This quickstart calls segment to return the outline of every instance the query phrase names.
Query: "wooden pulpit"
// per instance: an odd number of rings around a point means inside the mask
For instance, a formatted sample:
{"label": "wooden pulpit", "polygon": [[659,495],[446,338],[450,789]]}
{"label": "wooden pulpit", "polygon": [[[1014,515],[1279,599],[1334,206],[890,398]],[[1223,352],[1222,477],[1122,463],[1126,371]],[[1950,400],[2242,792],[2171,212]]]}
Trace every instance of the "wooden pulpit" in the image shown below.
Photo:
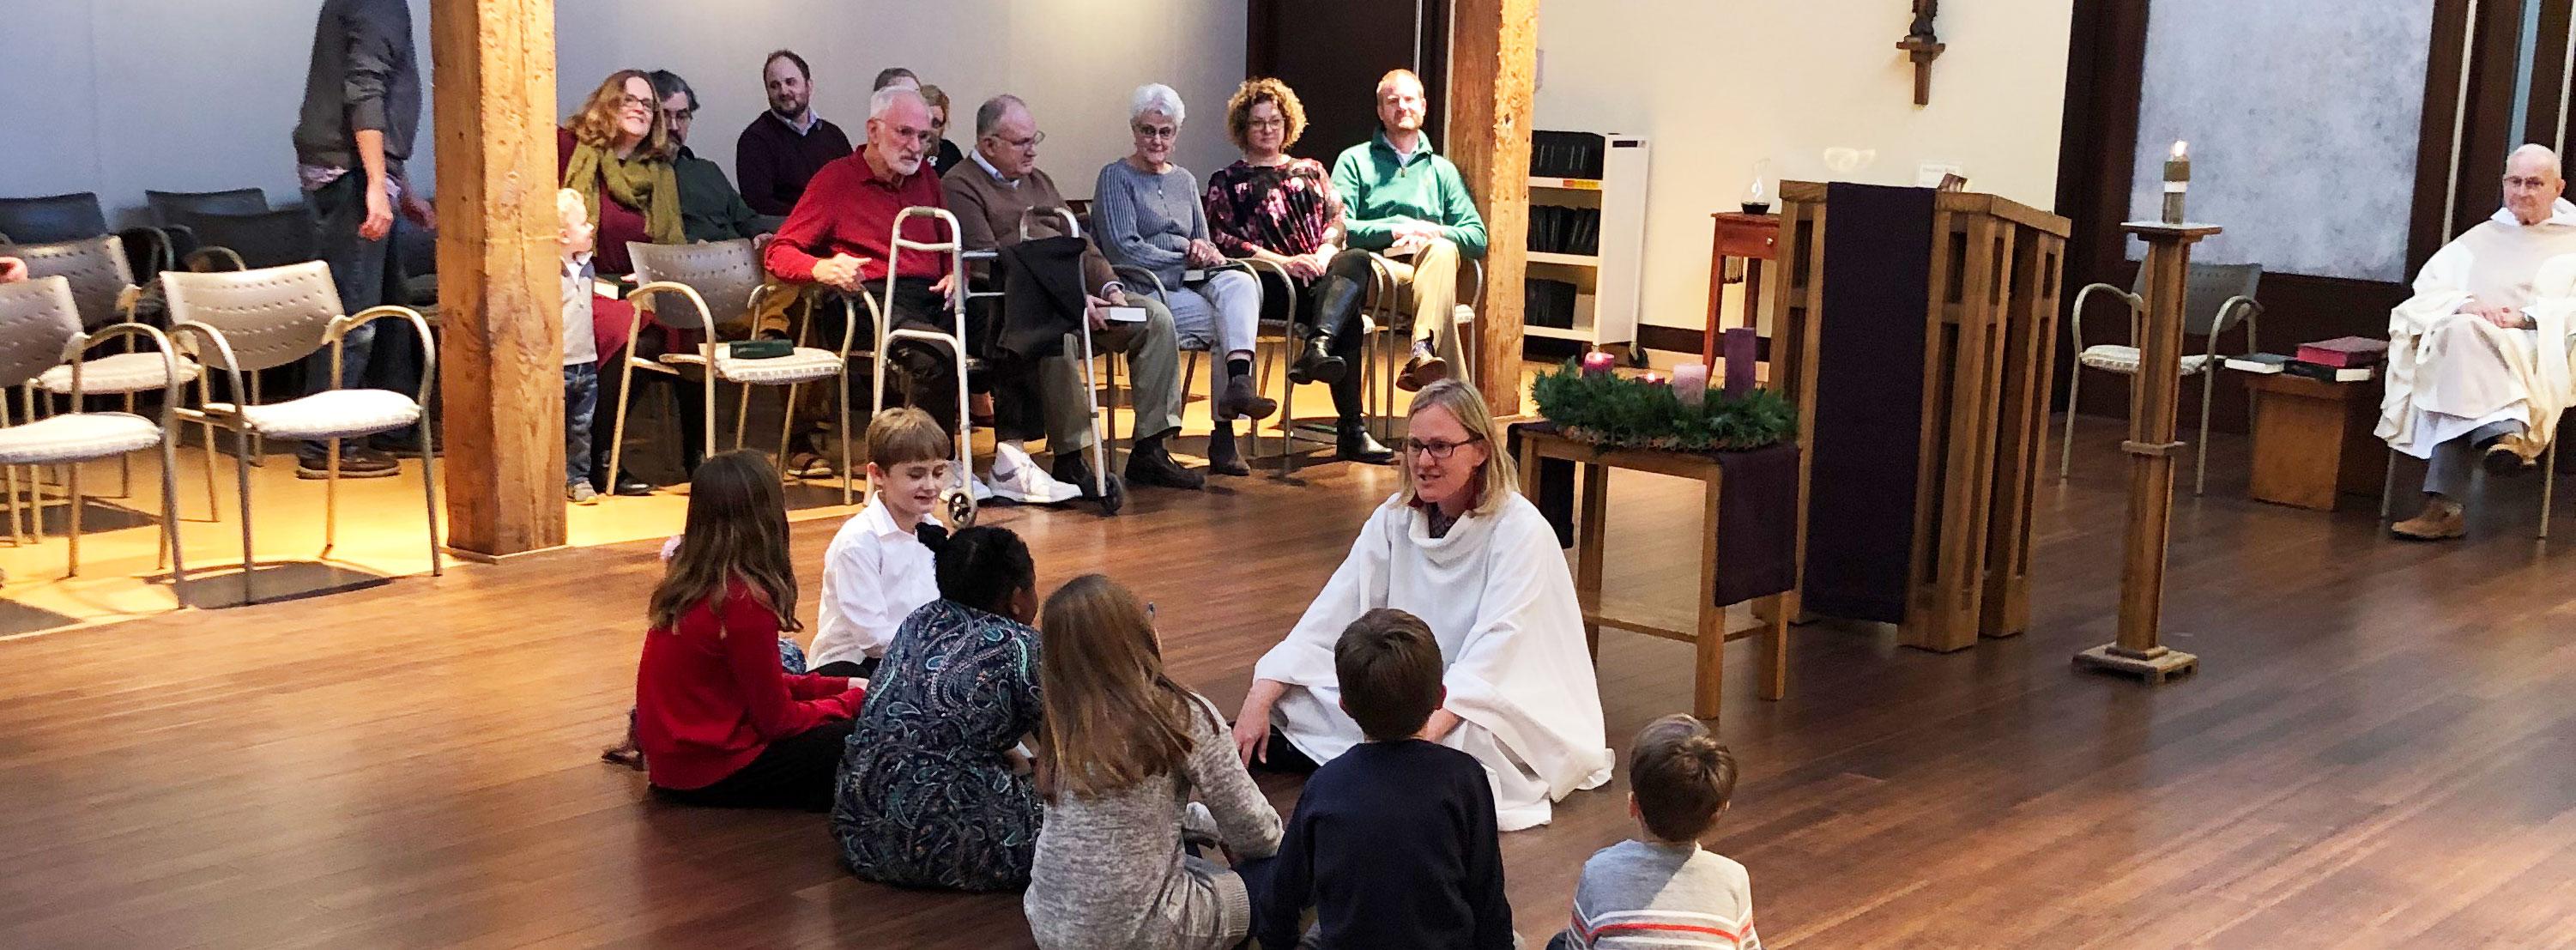
{"label": "wooden pulpit", "polygon": [[2067,220],[1993,195],[1862,185],[1783,181],[1777,288],[1769,297],[1773,344],[1770,383],[1797,408],[1801,451],[1800,587],[1792,611],[1895,623],[1906,645],[1948,652],[2027,628],[2031,508],[2046,429]]}

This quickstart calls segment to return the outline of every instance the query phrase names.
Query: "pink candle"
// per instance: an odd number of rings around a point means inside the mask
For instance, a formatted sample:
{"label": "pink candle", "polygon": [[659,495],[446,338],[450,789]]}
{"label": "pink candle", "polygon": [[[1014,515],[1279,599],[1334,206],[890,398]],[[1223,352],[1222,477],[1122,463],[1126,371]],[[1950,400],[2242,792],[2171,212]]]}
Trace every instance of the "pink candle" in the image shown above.
{"label": "pink candle", "polygon": [[1677,397],[1684,405],[1697,406],[1704,402],[1708,386],[1709,371],[1706,365],[1694,362],[1676,365],[1671,378],[1671,384]]}
{"label": "pink candle", "polygon": [[1588,376],[1608,375],[1613,371],[1615,364],[1615,356],[1605,351],[1594,350],[1586,353],[1582,360],[1582,372]]}
{"label": "pink candle", "polygon": [[1724,391],[1731,400],[1745,398],[1754,387],[1756,371],[1756,333],[1751,327],[1727,328],[1722,331],[1722,351],[1725,362]]}

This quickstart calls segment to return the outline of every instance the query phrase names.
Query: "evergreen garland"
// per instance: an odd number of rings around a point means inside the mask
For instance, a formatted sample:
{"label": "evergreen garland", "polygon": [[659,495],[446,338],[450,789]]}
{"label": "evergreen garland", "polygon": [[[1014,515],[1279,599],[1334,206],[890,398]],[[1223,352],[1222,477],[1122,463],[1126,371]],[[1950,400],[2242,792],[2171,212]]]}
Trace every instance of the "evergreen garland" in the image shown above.
{"label": "evergreen garland", "polygon": [[1578,356],[1536,378],[1532,393],[1540,413],[1568,436],[1612,447],[1630,447],[1697,452],[1750,450],[1789,440],[1795,433],[1795,415],[1791,405],[1773,391],[1758,388],[1742,399],[1731,399],[1720,389],[1711,389],[1699,407],[1684,405],[1669,385],[1607,373],[1585,375]]}

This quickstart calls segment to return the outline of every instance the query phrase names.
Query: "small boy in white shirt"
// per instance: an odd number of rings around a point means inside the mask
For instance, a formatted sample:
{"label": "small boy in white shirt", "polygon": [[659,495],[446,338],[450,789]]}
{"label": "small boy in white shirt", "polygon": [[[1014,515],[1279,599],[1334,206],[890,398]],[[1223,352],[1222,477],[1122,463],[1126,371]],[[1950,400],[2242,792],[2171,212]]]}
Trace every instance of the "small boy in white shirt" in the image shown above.
{"label": "small boy in white shirt", "polygon": [[561,188],[556,199],[561,228],[563,369],[565,403],[566,497],[571,504],[594,505],[598,496],[590,478],[593,420],[598,399],[597,351],[592,321],[595,272],[592,263],[596,227],[589,222],[587,208],[579,192]]}
{"label": "small boy in white shirt", "polygon": [[948,432],[921,409],[906,407],[878,413],[866,430],[868,505],[839,530],[827,549],[816,633],[807,650],[812,674],[869,678],[901,623],[918,608],[939,598],[934,553],[920,536],[926,526],[935,539],[945,536],[932,514],[950,477],[952,445]]}

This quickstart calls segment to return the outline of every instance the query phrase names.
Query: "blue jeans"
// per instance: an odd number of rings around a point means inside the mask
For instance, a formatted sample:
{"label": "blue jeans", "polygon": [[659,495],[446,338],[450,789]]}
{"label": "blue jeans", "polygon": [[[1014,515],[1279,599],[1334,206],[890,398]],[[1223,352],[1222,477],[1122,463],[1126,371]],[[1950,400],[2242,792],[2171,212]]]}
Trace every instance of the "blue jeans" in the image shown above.
{"label": "blue jeans", "polygon": [[[405,275],[394,249],[396,238],[412,225],[398,214],[385,238],[369,242],[358,235],[366,214],[364,172],[353,170],[307,196],[319,218],[319,247],[322,259],[330,269],[343,312],[352,315],[378,305],[410,303],[405,297]],[[406,321],[379,321],[351,330],[345,337],[339,366],[344,387],[387,389],[410,397],[419,395],[422,367],[416,329]],[[303,362],[307,396],[332,389],[331,349],[325,346]],[[378,434],[380,440],[409,442],[417,438],[414,426]],[[324,441],[306,444],[299,454],[317,460],[330,448]],[[344,455],[355,446],[343,445]]]}
{"label": "blue jeans", "polygon": [[582,362],[563,366],[564,400],[566,485],[589,481],[592,467],[592,430],[599,392],[599,379],[595,362]]}

